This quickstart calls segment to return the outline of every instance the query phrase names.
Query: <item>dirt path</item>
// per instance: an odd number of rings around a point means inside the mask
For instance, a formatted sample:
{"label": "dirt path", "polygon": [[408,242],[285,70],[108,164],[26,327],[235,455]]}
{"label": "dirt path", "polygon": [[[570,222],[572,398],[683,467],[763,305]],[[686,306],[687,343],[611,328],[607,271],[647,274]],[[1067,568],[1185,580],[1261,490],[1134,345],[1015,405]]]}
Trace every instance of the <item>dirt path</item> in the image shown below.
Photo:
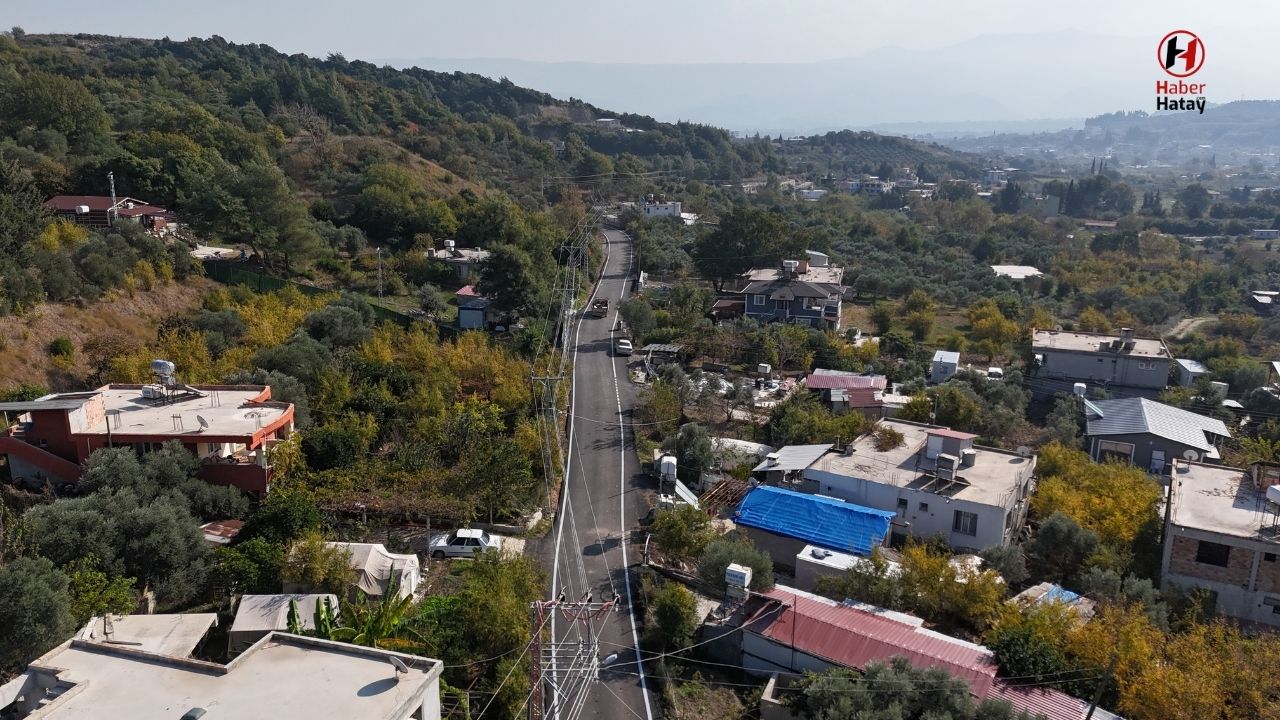
{"label": "dirt path", "polygon": [[1212,316],[1205,316],[1186,318],[1182,319],[1166,333],[1166,337],[1176,338],[1189,333],[1208,322],[1215,321],[1218,317]]}

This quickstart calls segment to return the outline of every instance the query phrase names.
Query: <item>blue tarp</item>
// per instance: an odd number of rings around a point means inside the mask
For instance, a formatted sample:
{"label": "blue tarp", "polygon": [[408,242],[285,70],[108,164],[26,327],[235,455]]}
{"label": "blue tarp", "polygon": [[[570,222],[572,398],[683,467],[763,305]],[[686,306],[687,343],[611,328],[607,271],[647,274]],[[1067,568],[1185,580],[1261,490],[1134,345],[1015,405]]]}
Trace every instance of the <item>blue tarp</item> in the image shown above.
{"label": "blue tarp", "polygon": [[1043,602],[1057,601],[1066,604],[1072,604],[1080,599],[1080,595],[1074,592],[1065,589],[1060,586],[1055,585],[1041,597],[1040,601]]}
{"label": "blue tarp", "polygon": [[868,555],[872,548],[881,544],[895,514],[833,499],[769,486],[759,486],[750,491],[737,509],[734,520],[739,524],[802,540],[821,547],[842,552]]}

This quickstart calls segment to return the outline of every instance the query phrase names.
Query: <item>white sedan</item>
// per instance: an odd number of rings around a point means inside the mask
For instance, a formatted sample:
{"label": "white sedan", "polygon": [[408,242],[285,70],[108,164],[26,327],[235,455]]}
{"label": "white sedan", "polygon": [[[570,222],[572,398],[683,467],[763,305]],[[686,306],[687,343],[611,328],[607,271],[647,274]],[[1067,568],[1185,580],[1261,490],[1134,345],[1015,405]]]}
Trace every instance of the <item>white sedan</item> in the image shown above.
{"label": "white sedan", "polygon": [[440,534],[433,537],[430,544],[430,556],[437,559],[452,557],[472,558],[478,553],[490,549],[496,550],[501,548],[501,538],[477,529],[461,529],[448,533]]}

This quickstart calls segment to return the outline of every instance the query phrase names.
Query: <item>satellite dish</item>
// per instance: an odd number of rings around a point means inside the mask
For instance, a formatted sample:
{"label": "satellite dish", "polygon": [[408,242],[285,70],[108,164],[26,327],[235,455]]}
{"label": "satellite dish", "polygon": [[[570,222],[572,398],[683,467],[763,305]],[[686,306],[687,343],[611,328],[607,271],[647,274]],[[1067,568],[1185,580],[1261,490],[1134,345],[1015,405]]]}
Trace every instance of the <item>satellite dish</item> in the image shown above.
{"label": "satellite dish", "polygon": [[1030,447],[1024,445],[1019,447],[1015,450],[1019,457],[1026,458],[1031,457],[1032,451]]}
{"label": "satellite dish", "polygon": [[402,673],[407,674],[409,670],[408,666],[398,658],[393,656],[388,656],[387,658],[394,668],[397,674],[397,676]]}
{"label": "satellite dish", "polygon": [[208,422],[204,417],[200,415],[196,415],[196,419],[202,431],[209,428],[210,426]]}
{"label": "satellite dish", "polygon": [[1188,448],[1190,449],[1185,450],[1183,454],[1183,458],[1189,461],[1198,461],[1200,458],[1200,454],[1196,450]]}

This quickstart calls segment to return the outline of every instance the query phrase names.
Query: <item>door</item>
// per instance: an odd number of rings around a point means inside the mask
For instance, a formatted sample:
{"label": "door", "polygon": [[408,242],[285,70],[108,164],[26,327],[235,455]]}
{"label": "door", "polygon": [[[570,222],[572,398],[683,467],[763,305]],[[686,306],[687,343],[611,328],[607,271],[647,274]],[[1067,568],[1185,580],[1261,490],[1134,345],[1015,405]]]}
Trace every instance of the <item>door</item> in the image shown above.
{"label": "door", "polygon": [[1165,466],[1165,452],[1162,450],[1152,450],[1151,455],[1149,471],[1154,474],[1161,474]]}

